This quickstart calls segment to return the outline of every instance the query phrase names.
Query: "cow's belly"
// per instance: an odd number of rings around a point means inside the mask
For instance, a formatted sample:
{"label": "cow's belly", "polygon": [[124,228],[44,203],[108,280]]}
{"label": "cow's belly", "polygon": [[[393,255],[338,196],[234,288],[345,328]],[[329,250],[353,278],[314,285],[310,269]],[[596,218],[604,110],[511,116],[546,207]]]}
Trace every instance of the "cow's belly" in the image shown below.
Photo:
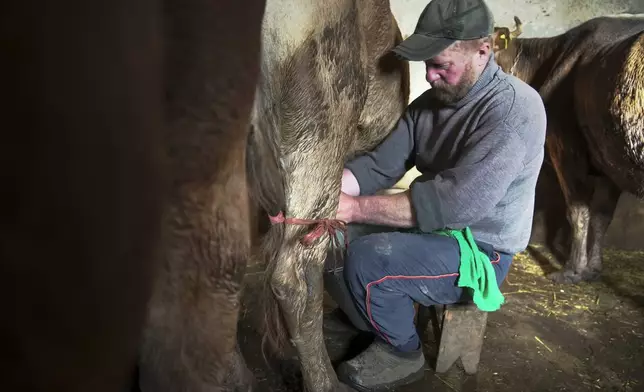
{"label": "cow's belly", "polygon": [[[639,71],[634,69],[633,58],[640,56],[632,51],[639,44],[644,54],[644,36],[635,36],[599,54],[593,61],[579,67],[575,83],[575,106],[578,122],[588,144],[592,161],[595,167],[608,176],[622,189],[644,197],[644,69],[641,65],[641,60],[637,59]],[[625,81],[624,70],[630,70],[631,74]]]}

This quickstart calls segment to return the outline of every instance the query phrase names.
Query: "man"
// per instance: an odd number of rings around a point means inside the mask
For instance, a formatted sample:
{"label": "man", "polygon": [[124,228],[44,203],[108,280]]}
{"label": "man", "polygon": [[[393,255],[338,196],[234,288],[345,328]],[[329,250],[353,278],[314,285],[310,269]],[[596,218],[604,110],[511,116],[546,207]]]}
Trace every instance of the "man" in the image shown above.
{"label": "man", "polygon": [[[495,62],[493,54],[493,17],[483,0],[433,0],[424,9],[413,34],[393,50],[409,61],[425,61],[426,79],[432,87],[411,103],[394,130],[375,150],[358,157],[346,165],[342,180],[342,189],[337,218],[353,224],[387,226],[388,230],[351,239],[344,262],[344,274],[337,274],[338,269],[324,273],[327,289],[354,326],[377,336],[371,346],[355,358],[341,364],[337,370],[340,380],[363,392],[406,384],[422,377],[424,368],[422,348],[414,326],[414,301],[427,306],[473,300],[483,310],[497,310],[503,300],[498,287],[506,276],[514,254],[526,248],[530,237],[536,182],[543,159],[546,123],[545,109],[538,93],[524,82],[503,72]],[[422,175],[413,182],[408,191],[392,195],[374,195],[377,191],[393,186],[414,164]],[[465,276],[462,268],[465,261],[473,270],[486,271],[491,275]],[[333,328],[333,319],[325,321],[325,329]]]}

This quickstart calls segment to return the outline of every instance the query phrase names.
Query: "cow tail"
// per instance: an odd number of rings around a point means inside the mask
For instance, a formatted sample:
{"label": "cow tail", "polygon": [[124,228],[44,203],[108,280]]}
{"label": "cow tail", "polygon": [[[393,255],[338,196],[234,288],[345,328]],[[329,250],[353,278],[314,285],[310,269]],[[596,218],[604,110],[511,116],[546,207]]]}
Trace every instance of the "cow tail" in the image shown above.
{"label": "cow tail", "polygon": [[284,240],[284,228],[282,224],[270,225],[269,215],[274,216],[285,209],[285,186],[280,161],[280,138],[279,129],[274,118],[270,114],[256,116],[250,130],[247,147],[247,175],[251,201],[254,207],[259,214],[257,228],[263,234],[261,240],[253,250],[257,262],[265,267],[263,277],[259,308],[263,313],[263,317],[259,318],[262,341],[262,352],[265,353],[266,345],[274,353],[281,354],[290,343],[286,325],[279,305],[271,286],[271,278],[275,269],[279,252]]}

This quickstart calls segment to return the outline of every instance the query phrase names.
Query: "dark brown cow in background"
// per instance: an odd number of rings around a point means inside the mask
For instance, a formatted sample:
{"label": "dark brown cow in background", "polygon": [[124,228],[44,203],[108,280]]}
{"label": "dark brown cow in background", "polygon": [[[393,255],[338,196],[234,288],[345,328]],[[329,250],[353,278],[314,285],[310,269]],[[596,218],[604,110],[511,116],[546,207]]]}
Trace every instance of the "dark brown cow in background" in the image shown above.
{"label": "dark brown cow in background", "polygon": [[408,63],[396,58],[390,50],[403,39],[387,0],[311,0],[296,2],[285,0],[268,0],[263,27],[262,70],[257,94],[248,156],[251,182],[255,188],[252,192],[264,210],[261,219],[268,220],[267,213],[274,217],[273,224],[262,239],[261,258],[267,263],[266,278],[265,337],[278,350],[293,343],[299,355],[306,390],[324,392],[341,389],[330,362],[322,337],[323,265],[335,230],[343,224],[334,220],[338,203],[343,165],[351,156],[373,147],[392,131],[407,105],[409,90]]}
{"label": "dark brown cow in background", "polygon": [[[554,37],[510,39],[506,49],[502,39],[498,39],[497,61],[505,71],[522,79],[538,90],[545,103],[548,119],[546,146],[548,158],[554,168],[566,201],[568,218],[572,232],[570,253],[563,269],[549,275],[554,281],[562,283],[575,283],[599,278],[602,265],[602,242],[613,215],[621,192],[630,192],[640,198],[644,197],[644,62],[644,16],[629,16],[596,17]],[[512,33],[506,28],[499,28],[498,38],[516,36],[520,33],[521,21],[515,18],[519,30]]]}
{"label": "dark brown cow in background", "polygon": [[[249,240],[247,190],[245,185],[244,150],[258,71],[260,28],[265,0],[167,0],[34,1],[5,1],[0,16],[2,105],[1,177],[3,202],[0,264],[1,360],[0,391],[124,392],[134,367],[156,267],[163,266],[160,280],[177,291],[156,289],[144,353],[143,367],[150,380],[168,382],[154,391],[217,391],[248,384],[234,355],[239,286],[246,261]],[[152,368],[164,377],[154,380]],[[162,247],[156,250],[160,234]]]}
{"label": "dark brown cow in background", "polygon": [[264,0],[239,1],[173,0],[164,3],[164,41],[165,47],[164,112],[167,125],[164,139],[170,174],[169,201],[164,208],[160,251],[161,263],[149,305],[147,323],[144,330],[139,365],[139,384],[142,392],[180,392],[249,391],[254,381],[237,347],[237,325],[240,307],[242,282],[250,252],[249,202],[245,163],[245,155],[250,118],[259,71],[261,25],[265,4]]}

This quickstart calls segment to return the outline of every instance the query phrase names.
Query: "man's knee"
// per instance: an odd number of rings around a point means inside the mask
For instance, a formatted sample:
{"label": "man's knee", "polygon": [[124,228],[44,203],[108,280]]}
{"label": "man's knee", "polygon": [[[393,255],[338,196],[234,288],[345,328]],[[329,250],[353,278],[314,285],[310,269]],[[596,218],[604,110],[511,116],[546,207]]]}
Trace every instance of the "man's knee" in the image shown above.
{"label": "man's knee", "polygon": [[392,246],[389,233],[377,233],[364,236],[353,241],[350,245],[346,255],[344,270],[344,276],[350,288],[354,290],[359,287],[364,289],[368,283],[382,278],[385,274],[385,269],[392,254]]}

